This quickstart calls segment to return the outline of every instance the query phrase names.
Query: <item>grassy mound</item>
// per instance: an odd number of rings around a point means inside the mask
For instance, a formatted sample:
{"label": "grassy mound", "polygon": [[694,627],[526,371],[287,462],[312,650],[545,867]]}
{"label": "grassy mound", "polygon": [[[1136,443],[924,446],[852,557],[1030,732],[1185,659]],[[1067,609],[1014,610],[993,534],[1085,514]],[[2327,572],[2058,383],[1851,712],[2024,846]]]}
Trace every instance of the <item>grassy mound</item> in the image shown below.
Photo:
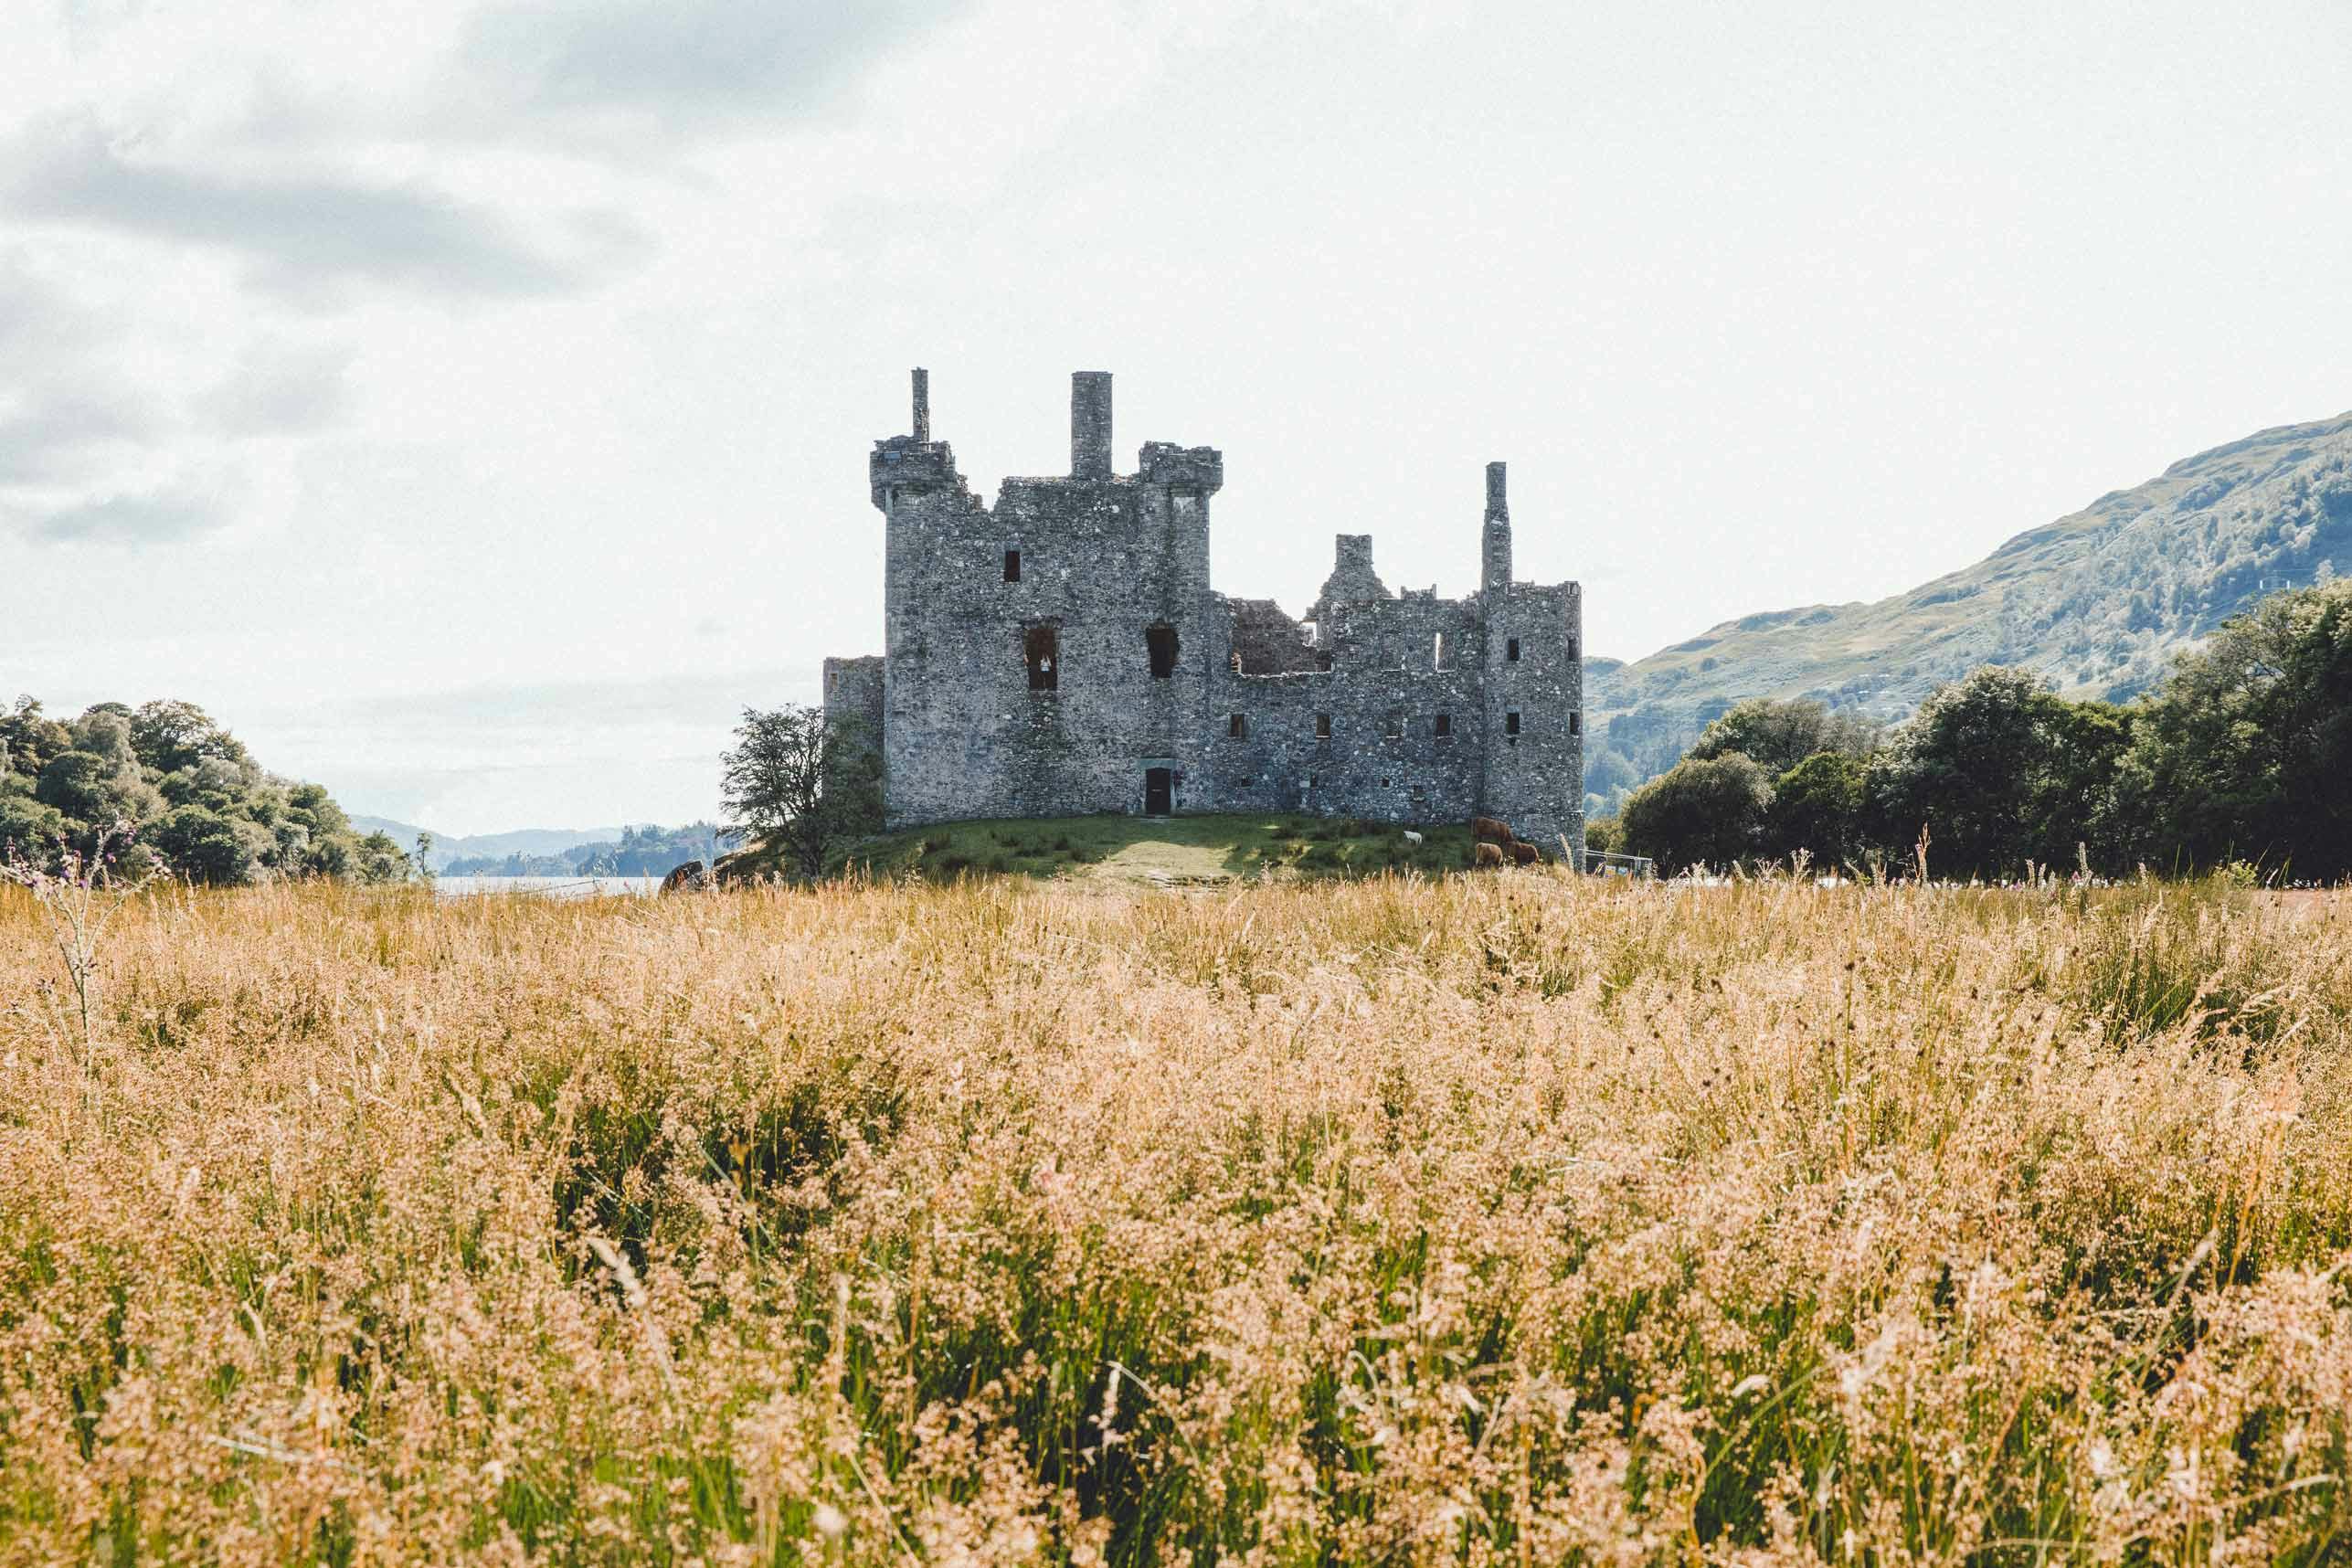
{"label": "grassy mound", "polygon": [[[840,856],[835,870],[853,865],[885,878],[910,874],[934,882],[990,874],[1041,877],[1078,876],[1165,884],[1213,883],[1270,875],[1284,878],[1355,877],[1393,871],[1433,874],[1467,864],[1470,836],[1466,826],[1430,827],[1275,813],[1194,815],[1159,819],[1110,815],[1077,818],[981,820],[933,825],[883,835],[855,845]],[[1404,839],[1408,828],[1424,835],[1418,845]]]}

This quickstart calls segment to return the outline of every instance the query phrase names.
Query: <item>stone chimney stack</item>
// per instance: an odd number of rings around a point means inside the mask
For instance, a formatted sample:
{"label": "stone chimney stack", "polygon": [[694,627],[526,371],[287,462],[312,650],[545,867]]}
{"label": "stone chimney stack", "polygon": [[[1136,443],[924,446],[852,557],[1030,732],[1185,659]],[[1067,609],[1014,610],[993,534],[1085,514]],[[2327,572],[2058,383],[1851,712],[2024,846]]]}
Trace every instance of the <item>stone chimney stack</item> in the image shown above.
{"label": "stone chimney stack", "polygon": [[930,440],[930,418],[927,369],[917,367],[912,370],[912,434],[914,440],[919,443],[928,443]]}
{"label": "stone chimney stack", "polygon": [[1486,499],[1482,546],[1482,588],[1490,594],[1509,591],[1512,574],[1512,541],[1506,491],[1506,463],[1492,461],[1486,466]]}
{"label": "stone chimney stack", "polygon": [[1072,478],[1102,481],[1112,478],[1112,377],[1109,372],[1084,371],[1073,372],[1071,412]]}

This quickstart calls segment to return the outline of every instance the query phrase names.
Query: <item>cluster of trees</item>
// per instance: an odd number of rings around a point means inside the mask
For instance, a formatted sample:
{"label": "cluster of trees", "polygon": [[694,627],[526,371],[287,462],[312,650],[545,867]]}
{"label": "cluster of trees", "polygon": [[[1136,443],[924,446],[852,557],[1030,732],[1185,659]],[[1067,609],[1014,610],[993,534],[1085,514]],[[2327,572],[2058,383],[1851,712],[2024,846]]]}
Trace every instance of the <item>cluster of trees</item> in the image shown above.
{"label": "cluster of trees", "polygon": [[455,858],[440,868],[444,874],[459,876],[658,876],[693,860],[713,864],[722,855],[741,847],[740,841],[713,822],[696,821],[676,829],[649,825],[623,827],[621,839],[577,845],[555,853],[533,855],[518,852],[503,856],[482,855]]}
{"label": "cluster of trees", "polygon": [[69,721],[50,717],[32,697],[20,697],[11,709],[0,709],[0,858],[54,870],[67,850],[90,858],[120,826],[131,831],[129,843],[109,842],[121,872],[136,874],[156,867],[201,883],[233,886],[275,876],[323,876],[367,882],[397,881],[409,875],[409,860],[387,835],[359,835],[323,787],[274,779],[255,763],[242,744],[191,703],[158,700],[137,707],[101,702]]}
{"label": "cluster of trees", "polygon": [[1821,864],[1908,866],[1924,832],[1932,874],[1996,878],[2086,857],[2097,870],[2190,870],[2244,861],[2304,880],[2352,876],[2352,582],[2332,582],[2274,595],[2225,625],[2203,649],[2181,658],[2160,685],[2129,705],[2064,700],[2029,672],[1990,666],[1935,691],[1911,719],[1881,734],[1809,702],[1751,701],[1714,721],[1680,764],[1630,795],[1615,822],[1595,822],[1594,846],[1654,856],[1663,872],[1780,860],[1802,852]]}

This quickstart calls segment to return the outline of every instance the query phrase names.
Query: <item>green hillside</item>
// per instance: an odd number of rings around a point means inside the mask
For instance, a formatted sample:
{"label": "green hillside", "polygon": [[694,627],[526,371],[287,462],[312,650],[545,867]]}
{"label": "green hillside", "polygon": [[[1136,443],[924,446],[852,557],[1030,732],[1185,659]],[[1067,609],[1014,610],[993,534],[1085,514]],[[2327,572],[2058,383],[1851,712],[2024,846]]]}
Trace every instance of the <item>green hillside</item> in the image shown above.
{"label": "green hillside", "polygon": [[2146,483],[2104,495],[2082,511],[2014,537],[1983,561],[1885,600],[1771,610],[1726,622],[1626,666],[1590,665],[1587,702],[1597,743],[1588,759],[1587,791],[1607,799],[1669,765],[1709,720],[1747,696],[1808,697],[1888,719],[1903,716],[1936,684],[1989,662],[2039,671],[2068,694],[2124,700],[2155,683],[2175,655],[2268,592],[2352,573],[2352,413],[2314,423],[2278,427],[2182,461]]}

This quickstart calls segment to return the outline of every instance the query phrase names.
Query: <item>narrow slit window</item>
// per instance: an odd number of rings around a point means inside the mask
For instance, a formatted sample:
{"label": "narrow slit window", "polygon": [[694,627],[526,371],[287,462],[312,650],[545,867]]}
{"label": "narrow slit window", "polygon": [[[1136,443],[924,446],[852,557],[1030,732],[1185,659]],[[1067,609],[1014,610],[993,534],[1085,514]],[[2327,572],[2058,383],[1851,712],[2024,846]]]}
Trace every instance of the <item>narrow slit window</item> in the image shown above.
{"label": "narrow slit window", "polygon": [[1521,733],[1521,716],[1519,711],[1513,710],[1506,713],[1505,732],[1507,736],[1515,736]]}
{"label": "narrow slit window", "polygon": [[1432,666],[1433,671],[1442,671],[1444,667],[1445,639],[1442,632],[1433,633],[1433,645]]}
{"label": "narrow slit window", "polygon": [[1328,714],[1320,714],[1316,716],[1314,731],[1317,739],[1330,739],[1332,733],[1332,722],[1331,715]]}
{"label": "narrow slit window", "polygon": [[1145,629],[1150,675],[1158,679],[1172,678],[1177,660],[1178,638],[1175,627],[1164,624],[1157,624]]}
{"label": "narrow slit window", "polygon": [[1579,659],[1578,646],[1579,641],[1577,637],[1572,634],[1566,639],[1566,656],[1571,662]]}
{"label": "narrow slit window", "polygon": [[1402,715],[1397,714],[1392,714],[1387,716],[1384,726],[1384,734],[1387,738],[1393,739],[1401,738],[1404,732],[1404,721]]}
{"label": "narrow slit window", "polygon": [[1017,549],[1007,549],[1003,555],[1002,580],[1008,583],[1016,583],[1022,581],[1022,563],[1021,551]]}
{"label": "narrow slit window", "polygon": [[1581,727],[1581,712],[1573,711],[1568,715],[1569,723],[1568,726],[1570,735],[1573,736],[1580,736],[1582,732]]}
{"label": "narrow slit window", "polygon": [[1230,738],[1239,739],[1245,738],[1247,734],[1247,723],[1245,715],[1240,713],[1229,714],[1228,726],[1228,735]]}
{"label": "narrow slit window", "polygon": [[1437,739],[1449,739],[1452,735],[1450,713],[1441,713],[1435,716],[1433,733]]}
{"label": "narrow slit window", "polygon": [[1519,662],[1520,655],[1520,640],[1514,637],[1507,640],[1507,650],[1506,654],[1507,662]]}
{"label": "narrow slit window", "polygon": [[1058,690],[1058,632],[1052,626],[1033,626],[1025,630],[1023,641],[1029,688],[1032,692]]}

